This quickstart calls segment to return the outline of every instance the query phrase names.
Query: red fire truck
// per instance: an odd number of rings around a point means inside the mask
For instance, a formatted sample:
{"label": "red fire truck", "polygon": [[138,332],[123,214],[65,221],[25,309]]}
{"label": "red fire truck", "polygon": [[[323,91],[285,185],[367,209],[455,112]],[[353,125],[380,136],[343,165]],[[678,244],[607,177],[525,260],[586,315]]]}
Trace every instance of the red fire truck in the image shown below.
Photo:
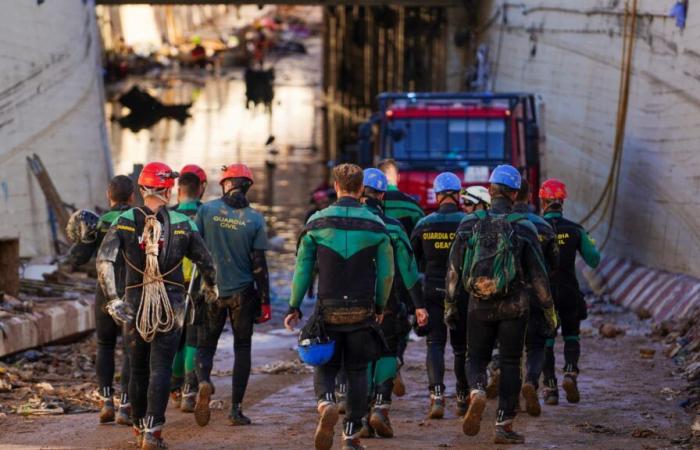
{"label": "red fire truck", "polygon": [[[370,166],[378,158],[392,158],[398,162],[401,172],[399,189],[416,198],[425,210],[434,210],[437,206],[432,184],[435,177],[442,171],[452,171],[463,180],[463,186],[486,185],[491,171],[499,164],[510,164],[518,168],[534,189],[539,185],[540,168],[539,147],[539,132],[535,96],[531,94],[512,93],[504,94],[472,93],[384,93],[378,96],[379,111],[360,130],[360,151],[362,162]],[[376,124],[379,128],[378,133],[374,132]]]}

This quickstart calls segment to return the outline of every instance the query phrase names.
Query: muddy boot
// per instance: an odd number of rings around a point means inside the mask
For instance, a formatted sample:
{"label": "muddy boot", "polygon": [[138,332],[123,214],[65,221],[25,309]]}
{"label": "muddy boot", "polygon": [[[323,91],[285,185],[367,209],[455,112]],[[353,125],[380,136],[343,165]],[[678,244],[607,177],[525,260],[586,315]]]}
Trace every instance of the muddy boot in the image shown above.
{"label": "muddy boot", "polygon": [[543,395],[546,406],[547,405],[555,406],[559,404],[559,396],[557,383],[557,379],[549,379],[544,381]]}
{"label": "muddy boot", "polygon": [[484,409],[485,409],[487,397],[485,391],[476,389],[471,391],[468,410],[462,421],[462,429],[464,433],[469,436],[476,436],[480,430],[480,425]]}
{"label": "muddy boot", "polygon": [[541,413],[541,405],[540,405],[536,387],[530,383],[525,383],[522,388],[522,395],[525,400],[525,408],[528,414],[534,417],[538,417]]}
{"label": "muddy boot", "polygon": [[181,405],[182,397],[180,390],[176,390],[178,391],[172,391],[170,394],[170,398],[172,406],[177,409],[180,409]]}
{"label": "muddy boot", "polygon": [[197,399],[194,410],[195,421],[200,426],[205,426],[209,423],[211,416],[210,406],[211,397],[214,393],[215,390],[213,384],[205,381],[199,383],[199,389]]}
{"label": "muddy boot", "polygon": [[345,414],[346,408],[346,395],[347,385],[343,384],[339,384],[336,393],[336,403],[340,414]]}
{"label": "muddy boot", "polygon": [[375,432],[374,428],[370,425],[369,420],[367,416],[366,416],[362,418],[362,426],[359,432],[359,437],[365,439],[370,438],[374,438],[375,436]]}
{"label": "muddy boot", "polygon": [[318,403],[319,420],[314,437],[314,445],[316,450],[331,450],[333,443],[334,431],[334,427],[338,420],[339,416],[337,405],[333,401],[323,400]]}
{"label": "muddy boot", "polygon": [[394,435],[393,429],[389,418],[390,404],[388,403],[377,403],[372,409],[369,420],[369,424],[381,438],[392,438]]}
{"label": "muddy boot", "polygon": [[367,448],[361,444],[360,439],[360,433],[355,431],[352,423],[345,423],[344,425],[345,429],[343,433],[343,445],[342,450],[364,450]]}
{"label": "muddy boot", "polygon": [[185,413],[193,413],[195,409],[196,401],[196,392],[190,392],[188,393],[183,393],[182,398],[181,407],[180,405],[180,410]]}
{"label": "muddy boot", "polygon": [[133,432],[136,439],[136,447],[140,449],[142,447],[144,435],[145,430],[142,424],[142,419],[136,419],[132,426]]}
{"label": "muddy boot", "polygon": [[500,369],[497,368],[492,371],[487,384],[486,389],[486,394],[487,398],[492,399],[496,398],[498,396],[500,381]]}
{"label": "muddy boot", "polygon": [[469,403],[469,397],[467,392],[463,392],[461,393],[457,393],[456,402],[456,407],[455,412],[458,417],[464,417],[468,409]]}
{"label": "muddy boot", "polygon": [[155,427],[146,429],[143,435],[143,440],[141,450],[164,450],[169,448],[162,437],[162,426],[157,426]]}
{"label": "muddy boot", "polygon": [[566,394],[567,401],[570,403],[579,403],[580,399],[580,393],[577,384],[577,377],[578,373],[574,372],[565,372],[562,386]]}
{"label": "muddy boot", "polygon": [[102,397],[100,413],[99,414],[99,421],[101,424],[115,422],[115,409],[113,397],[109,396],[110,397]]}
{"label": "muddy boot", "polygon": [[525,443],[525,439],[523,435],[515,432],[512,425],[512,420],[508,420],[496,423],[495,431],[494,444],[521,444]]}
{"label": "muddy boot", "polygon": [[430,398],[430,407],[428,417],[431,419],[440,419],[444,418],[445,402],[442,385],[439,385],[434,387],[431,393]]}
{"label": "muddy boot", "polygon": [[127,426],[131,426],[132,422],[130,417],[131,413],[131,407],[129,403],[122,403],[119,407],[117,412],[116,419],[116,424]]}
{"label": "muddy boot", "polygon": [[241,404],[233,404],[228,418],[232,426],[242,426],[249,425],[253,422],[249,418],[242,413],[242,409]]}
{"label": "muddy boot", "polygon": [[406,387],[403,381],[400,370],[398,369],[395,377],[393,383],[392,393],[400,398],[406,394]]}

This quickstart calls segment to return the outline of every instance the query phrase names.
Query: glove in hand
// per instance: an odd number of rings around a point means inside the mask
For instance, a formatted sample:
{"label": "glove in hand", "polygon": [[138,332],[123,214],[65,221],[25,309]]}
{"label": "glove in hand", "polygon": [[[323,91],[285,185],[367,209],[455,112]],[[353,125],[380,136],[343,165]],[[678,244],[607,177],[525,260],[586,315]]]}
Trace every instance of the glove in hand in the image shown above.
{"label": "glove in hand", "polygon": [[108,314],[112,317],[114,321],[121,325],[126,325],[132,322],[134,318],[134,310],[131,304],[121,299],[117,298],[110,301],[106,304],[105,308]]}
{"label": "glove in hand", "polygon": [[217,302],[219,298],[219,293],[217,285],[210,286],[204,282],[202,285],[202,289],[204,296],[205,302],[208,304],[213,304]]}

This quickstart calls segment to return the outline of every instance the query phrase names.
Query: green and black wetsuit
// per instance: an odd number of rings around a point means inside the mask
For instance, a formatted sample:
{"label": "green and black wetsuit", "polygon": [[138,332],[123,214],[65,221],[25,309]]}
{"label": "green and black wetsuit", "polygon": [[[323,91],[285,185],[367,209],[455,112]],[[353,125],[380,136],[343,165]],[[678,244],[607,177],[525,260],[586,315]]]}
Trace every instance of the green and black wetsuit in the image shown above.
{"label": "green and black wetsuit", "polygon": [[381,219],[361,205],[354,197],[341,197],[335,204],[314,214],[307,223],[300,239],[289,304],[291,309],[299,308],[311,282],[314,266],[318,263],[318,298],[314,314],[321,314],[327,333],[335,342],[335,354],[328,363],[315,369],[314,382],[316,396],[319,401],[335,401],[335,378],[343,362],[347,374],[348,384],[345,429],[347,435],[351,435],[360,430],[363,417],[367,410],[367,365],[381,356],[382,349],[377,333],[375,314],[383,313],[391,291],[394,277],[394,259],[391,240]]}
{"label": "green and black wetsuit", "polygon": [[419,220],[426,215],[418,203],[413,198],[402,192],[394,185],[388,185],[384,203],[384,211],[387,216],[399,220],[403,226],[408,236],[411,236],[413,230]]}

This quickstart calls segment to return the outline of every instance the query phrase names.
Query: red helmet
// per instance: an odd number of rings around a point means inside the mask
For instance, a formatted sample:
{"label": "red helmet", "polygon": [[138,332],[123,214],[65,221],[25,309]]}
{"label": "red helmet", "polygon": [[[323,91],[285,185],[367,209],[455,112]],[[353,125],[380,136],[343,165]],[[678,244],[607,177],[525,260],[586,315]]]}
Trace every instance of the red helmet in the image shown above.
{"label": "red helmet", "polygon": [[143,187],[156,188],[172,188],[178,175],[177,172],[173,172],[169,166],[160,162],[153,162],[145,165],[138,179],[138,185]]}
{"label": "red helmet", "polygon": [[552,178],[545,181],[541,186],[539,191],[539,195],[540,199],[553,200],[563,200],[567,198],[567,194],[566,185],[562,181]]}
{"label": "red helmet", "polygon": [[224,181],[231,178],[245,178],[251,181],[251,185],[253,182],[253,175],[251,171],[246,164],[233,164],[228,166],[223,166],[221,175],[220,180],[220,184],[223,184]]}
{"label": "red helmet", "polygon": [[180,175],[187,173],[193,173],[199,178],[201,183],[207,183],[207,177],[206,173],[200,166],[193,164],[189,164],[181,168]]}

